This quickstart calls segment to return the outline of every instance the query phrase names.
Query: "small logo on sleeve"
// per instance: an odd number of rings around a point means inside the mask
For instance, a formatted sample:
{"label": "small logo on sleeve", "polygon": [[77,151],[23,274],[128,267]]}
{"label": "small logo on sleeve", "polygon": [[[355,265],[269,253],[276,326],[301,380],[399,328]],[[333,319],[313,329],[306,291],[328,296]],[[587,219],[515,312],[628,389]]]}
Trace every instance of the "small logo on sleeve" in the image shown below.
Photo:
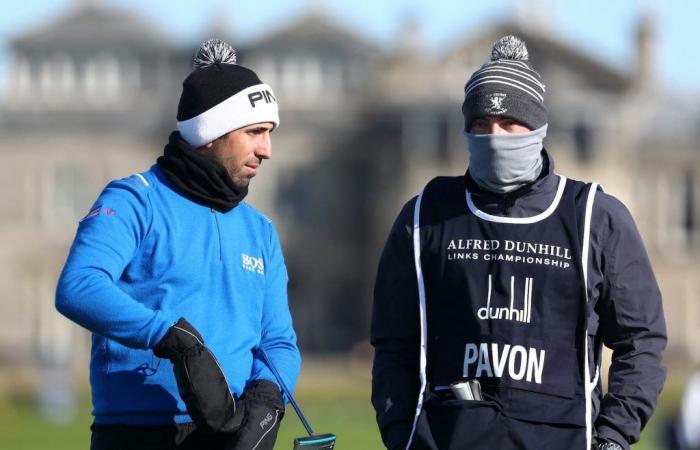
{"label": "small logo on sleeve", "polygon": [[264,260],[260,257],[253,257],[243,253],[241,254],[242,260],[242,267],[246,270],[256,273],[260,274],[264,274]]}
{"label": "small logo on sleeve", "polygon": [[98,206],[89,212],[81,219],[80,219],[79,223],[96,216],[102,213],[102,214],[109,215],[114,215],[115,211],[111,209],[107,208],[103,208],[102,206]]}

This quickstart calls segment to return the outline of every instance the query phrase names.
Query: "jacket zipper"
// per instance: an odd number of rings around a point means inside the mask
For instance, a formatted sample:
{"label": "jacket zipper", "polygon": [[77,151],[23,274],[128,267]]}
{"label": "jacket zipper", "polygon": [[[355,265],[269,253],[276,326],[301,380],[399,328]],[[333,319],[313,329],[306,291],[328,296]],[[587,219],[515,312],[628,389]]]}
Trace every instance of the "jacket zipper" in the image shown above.
{"label": "jacket zipper", "polygon": [[214,219],[216,232],[217,241],[217,245],[218,258],[220,262],[222,259],[222,250],[221,233],[218,218],[216,213],[214,209],[210,207],[210,210],[212,214]]}

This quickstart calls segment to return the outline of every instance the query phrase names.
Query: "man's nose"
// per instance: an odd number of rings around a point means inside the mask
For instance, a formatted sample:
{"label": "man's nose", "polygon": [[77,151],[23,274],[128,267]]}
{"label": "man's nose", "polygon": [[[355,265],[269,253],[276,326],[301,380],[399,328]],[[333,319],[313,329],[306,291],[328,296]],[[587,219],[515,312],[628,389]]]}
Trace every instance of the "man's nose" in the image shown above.
{"label": "man's nose", "polygon": [[258,144],[255,149],[255,154],[258,158],[263,159],[271,159],[271,142],[268,135],[267,137],[262,139]]}
{"label": "man's nose", "polygon": [[507,131],[502,128],[498,122],[492,122],[490,125],[490,134],[500,134],[507,133]]}

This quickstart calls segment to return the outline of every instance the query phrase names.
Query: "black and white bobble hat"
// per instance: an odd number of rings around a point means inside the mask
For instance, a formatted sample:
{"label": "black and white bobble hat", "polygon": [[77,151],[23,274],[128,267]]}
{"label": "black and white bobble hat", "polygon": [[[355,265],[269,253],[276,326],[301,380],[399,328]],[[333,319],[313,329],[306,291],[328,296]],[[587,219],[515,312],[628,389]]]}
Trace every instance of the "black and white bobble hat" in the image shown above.
{"label": "black and white bobble hat", "polygon": [[264,84],[252,70],[236,64],[236,54],[234,49],[227,43],[217,39],[210,39],[201,45],[194,59],[194,69],[184,81],[177,114],[177,127],[183,139],[195,148],[207,144],[232,131],[252,124],[270,122],[276,128],[279,124],[279,117],[277,101],[270,86]]}
{"label": "black and white bobble hat", "polygon": [[462,107],[465,123],[465,130],[469,131],[472,123],[475,119],[486,116],[496,116],[510,118],[526,125],[534,131],[547,123],[547,110],[544,104],[545,86],[539,74],[530,64],[528,51],[523,41],[514,36],[504,36],[493,44],[490,61],[474,72],[464,87],[465,99]]}

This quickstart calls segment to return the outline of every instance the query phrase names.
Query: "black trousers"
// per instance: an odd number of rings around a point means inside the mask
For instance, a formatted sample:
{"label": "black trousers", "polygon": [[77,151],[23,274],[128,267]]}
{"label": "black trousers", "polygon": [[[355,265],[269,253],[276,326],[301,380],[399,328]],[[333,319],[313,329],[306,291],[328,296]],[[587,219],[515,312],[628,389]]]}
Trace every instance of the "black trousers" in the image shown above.
{"label": "black trousers", "polygon": [[217,435],[206,435],[196,429],[194,423],[184,423],[171,425],[121,425],[93,424],[91,428],[92,433],[90,450],[96,450],[223,450],[227,436]]}

